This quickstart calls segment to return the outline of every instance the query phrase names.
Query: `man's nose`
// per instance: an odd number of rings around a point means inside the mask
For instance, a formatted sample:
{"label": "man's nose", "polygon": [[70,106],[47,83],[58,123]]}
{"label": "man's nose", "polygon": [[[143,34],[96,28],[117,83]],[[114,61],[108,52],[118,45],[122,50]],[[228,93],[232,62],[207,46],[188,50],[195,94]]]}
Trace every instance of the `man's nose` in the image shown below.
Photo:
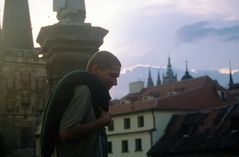
{"label": "man's nose", "polygon": [[117,79],[114,79],[113,84],[115,87],[117,84]]}

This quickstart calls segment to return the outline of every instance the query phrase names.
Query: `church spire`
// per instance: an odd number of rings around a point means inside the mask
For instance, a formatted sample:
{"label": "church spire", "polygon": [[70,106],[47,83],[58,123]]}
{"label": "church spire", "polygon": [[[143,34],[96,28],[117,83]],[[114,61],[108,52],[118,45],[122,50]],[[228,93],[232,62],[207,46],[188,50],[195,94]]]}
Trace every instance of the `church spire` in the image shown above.
{"label": "church spire", "polygon": [[148,82],[147,87],[153,87],[154,85],[151,75],[150,69],[149,68],[148,78]]}
{"label": "church spire", "polygon": [[193,77],[189,74],[188,67],[188,63],[187,59],[185,63],[186,65],[186,70],[184,75],[181,79],[181,80],[192,79]]}
{"label": "church spire", "polygon": [[186,65],[186,73],[190,73],[188,71],[188,61],[187,60],[185,61]]}
{"label": "church spire", "polygon": [[169,55],[168,58],[168,66],[167,64],[168,69],[172,69],[171,60]]}
{"label": "church spire", "polygon": [[161,85],[160,72],[158,70],[158,77],[157,82],[157,86]]}
{"label": "church spire", "polygon": [[229,87],[232,87],[234,84],[232,75],[231,66],[231,62],[229,60],[229,70],[230,68],[229,75]]}
{"label": "church spire", "polygon": [[169,55],[168,57],[168,61],[167,70],[165,75],[163,75],[163,84],[168,83],[174,82],[177,81],[177,74],[174,74],[173,70],[172,69],[171,60]]}
{"label": "church spire", "polygon": [[5,0],[4,12],[3,19],[2,33],[3,37],[3,46],[7,48],[28,49],[32,49],[33,47],[32,29],[31,27],[30,16],[29,11],[28,0]]}

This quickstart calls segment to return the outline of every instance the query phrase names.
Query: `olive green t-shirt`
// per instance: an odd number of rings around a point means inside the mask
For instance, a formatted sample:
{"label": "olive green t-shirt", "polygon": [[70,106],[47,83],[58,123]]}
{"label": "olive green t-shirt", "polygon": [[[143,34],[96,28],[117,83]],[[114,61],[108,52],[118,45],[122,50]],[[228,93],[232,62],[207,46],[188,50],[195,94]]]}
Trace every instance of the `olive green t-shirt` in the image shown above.
{"label": "olive green t-shirt", "polygon": [[[75,87],[75,91],[74,96],[63,115],[60,122],[59,131],[63,131],[69,129],[77,128],[83,123],[91,122],[92,121],[96,120],[96,116],[92,105],[91,94],[89,88],[86,86],[83,85]],[[94,132],[96,133],[91,134],[88,136],[78,139],[70,141],[65,142],[61,141],[58,142],[57,147],[57,156],[60,157],[101,157],[101,143],[98,132]]]}

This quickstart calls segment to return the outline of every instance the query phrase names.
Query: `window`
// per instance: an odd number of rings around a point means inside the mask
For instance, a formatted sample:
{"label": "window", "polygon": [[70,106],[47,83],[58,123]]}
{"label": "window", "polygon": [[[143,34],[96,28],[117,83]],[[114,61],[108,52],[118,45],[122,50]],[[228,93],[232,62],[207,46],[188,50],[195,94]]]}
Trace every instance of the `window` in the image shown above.
{"label": "window", "polygon": [[113,119],[108,127],[108,131],[113,131],[114,129],[114,122]]}
{"label": "window", "polygon": [[144,127],[144,117],[142,116],[138,116],[138,127]]}
{"label": "window", "polygon": [[135,151],[142,151],[142,140],[140,139],[136,139],[135,142]]}
{"label": "window", "polygon": [[109,141],[107,144],[108,148],[108,153],[112,153],[112,142]]}
{"label": "window", "polygon": [[122,143],[122,152],[128,152],[128,141],[127,140],[123,140]]}
{"label": "window", "polygon": [[129,129],[130,127],[130,119],[129,118],[125,118],[124,121],[124,129]]}

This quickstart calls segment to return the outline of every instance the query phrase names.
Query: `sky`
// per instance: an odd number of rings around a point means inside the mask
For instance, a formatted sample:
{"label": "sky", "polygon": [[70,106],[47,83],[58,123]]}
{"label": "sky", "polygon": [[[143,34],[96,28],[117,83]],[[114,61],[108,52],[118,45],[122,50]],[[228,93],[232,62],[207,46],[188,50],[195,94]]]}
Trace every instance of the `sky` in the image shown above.
{"label": "sky", "polygon": [[[90,23],[94,26],[101,27],[110,31],[104,39],[104,43],[99,50],[108,50],[115,54],[122,62],[122,72],[140,66],[149,66],[166,67],[169,55],[173,68],[181,69],[185,69],[185,61],[188,60],[188,65],[190,70],[217,70],[223,73],[227,73],[230,61],[233,72],[238,72],[239,68],[239,1],[237,0],[85,0],[86,8],[86,22]],[[33,33],[34,42],[41,27],[57,23],[56,15],[53,11],[52,6],[52,0],[28,0],[29,2],[31,20]],[[36,42],[35,47],[40,47]]]}

